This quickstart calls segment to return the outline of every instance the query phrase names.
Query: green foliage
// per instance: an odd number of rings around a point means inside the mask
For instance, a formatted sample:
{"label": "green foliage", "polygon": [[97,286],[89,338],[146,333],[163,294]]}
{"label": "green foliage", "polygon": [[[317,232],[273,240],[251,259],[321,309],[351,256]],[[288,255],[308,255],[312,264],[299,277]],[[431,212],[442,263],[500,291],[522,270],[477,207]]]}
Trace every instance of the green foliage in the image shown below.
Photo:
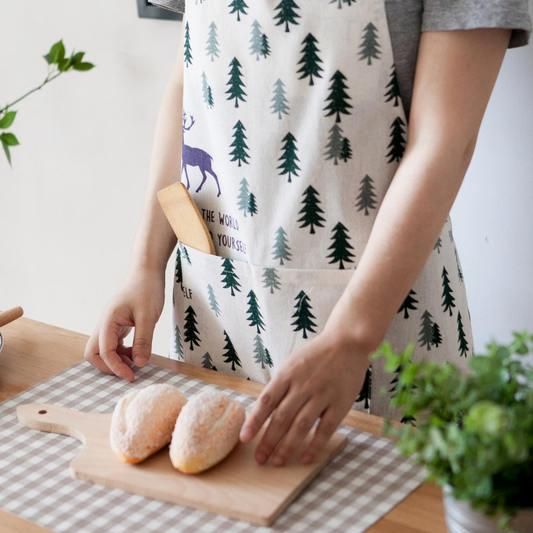
{"label": "green foliage", "polygon": [[463,373],[452,363],[439,364],[431,361],[413,361],[414,344],[410,343],[402,353],[395,353],[386,340],[372,358],[384,358],[386,371],[397,372],[396,393],[390,402],[406,417],[416,417],[417,427],[393,425],[389,419],[385,427],[386,433],[396,437],[399,450],[426,467],[429,478],[442,485],[451,486],[455,499],[468,501],[475,508],[489,515],[499,515],[501,527],[505,527],[510,517],[520,509],[533,507],[533,493],[531,489],[533,478],[533,367],[521,358],[533,354],[533,333],[514,331],[512,342],[507,345],[491,342],[486,345],[487,353],[470,357],[469,372]]}

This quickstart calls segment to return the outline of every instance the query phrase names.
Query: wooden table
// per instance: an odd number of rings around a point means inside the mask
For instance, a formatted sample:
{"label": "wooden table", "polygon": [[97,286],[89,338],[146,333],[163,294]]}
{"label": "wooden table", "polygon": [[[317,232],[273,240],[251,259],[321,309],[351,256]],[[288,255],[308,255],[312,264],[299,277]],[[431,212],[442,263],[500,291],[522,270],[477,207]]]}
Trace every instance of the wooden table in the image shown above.
{"label": "wooden table", "polygon": [[[4,351],[0,355],[0,401],[6,400],[17,394],[81,361],[84,347],[87,339],[85,335],[52,326],[28,319],[22,318],[4,327],[2,331],[5,341]],[[372,527],[368,531],[384,533],[410,533],[421,532],[446,533],[440,488],[425,482],[401,503]],[[158,356],[153,356],[151,362],[156,365],[254,396],[258,396],[262,385],[242,379],[206,370]],[[381,435],[383,419],[363,413],[351,411],[344,420],[346,424],[377,435]],[[44,531],[44,529],[6,512],[0,510],[0,531],[18,531],[23,532]]]}

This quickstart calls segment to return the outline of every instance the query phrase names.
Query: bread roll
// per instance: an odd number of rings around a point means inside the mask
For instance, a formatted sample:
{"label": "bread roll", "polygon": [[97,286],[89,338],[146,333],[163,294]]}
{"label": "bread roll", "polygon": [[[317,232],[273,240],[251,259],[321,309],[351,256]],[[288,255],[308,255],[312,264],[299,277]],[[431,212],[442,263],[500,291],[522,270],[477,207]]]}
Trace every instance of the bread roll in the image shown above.
{"label": "bread roll", "polygon": [[182,410],[176,422],[170,447],[170,456],[173,467],[184,473],[193,474],[206,470],[224,459],[238,443],[240,430],[245,418],[245,411],[243,406],[223,393],[215,390],[208,390],[200,393],[191,398]]}
{"label": "bread roll", "polygon": [[179,413],[186,401],[185,397],[177,388],[167,384],[153,384],[139,390],[132,391],[120,399],[116,405],[112,416],[110,432],[110,444],[114,453],[125,463],[139,463],[166,445],[170,442],[174,426]]}

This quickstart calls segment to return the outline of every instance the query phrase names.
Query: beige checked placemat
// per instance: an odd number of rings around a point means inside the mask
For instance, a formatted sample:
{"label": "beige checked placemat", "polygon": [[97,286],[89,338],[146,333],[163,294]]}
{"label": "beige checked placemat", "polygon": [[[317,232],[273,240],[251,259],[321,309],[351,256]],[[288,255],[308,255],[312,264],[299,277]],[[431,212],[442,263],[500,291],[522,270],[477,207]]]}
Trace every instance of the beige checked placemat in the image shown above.
{"label": "beige checked placemat", "polygon": [[[132,387],[143,387],[151,383],[168,383],[178,386],[187,396],[201,391],[206,383],[151,366],[141,370],[135,383],[130,385],[114,377],[101,374],[87,363],[81,363],[5,402],[0,405],[0,507],[24,518],[55,531],[84,532],[125,532],[162,531],[198,532],[287,531],[296,532],[363,531],[393,508],[424,480],[423,471],[398,453],[389,441],[354,429],[341,428],[348,437],[347,445],[276,522],[273,528],[258,527],[209,513],[145,498],[115,489],[109,489],[70,477],[68,466],[80,444],[75,438],[31,430],[18,424],[15,411],[17,405],[28,403],[53,403],[85,411],[110,412],[118,398]],[[250,406],[253,398],[228,391],[233,397]]]}

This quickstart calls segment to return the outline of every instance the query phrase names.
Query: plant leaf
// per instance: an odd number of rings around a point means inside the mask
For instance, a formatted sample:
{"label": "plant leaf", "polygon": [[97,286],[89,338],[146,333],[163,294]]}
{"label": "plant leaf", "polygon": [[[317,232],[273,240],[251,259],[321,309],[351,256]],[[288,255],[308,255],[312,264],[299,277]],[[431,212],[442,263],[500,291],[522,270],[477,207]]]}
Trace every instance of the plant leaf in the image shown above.
{"label": "plant leaf", "polygon": [[79,62],[81,63],[74,64],[73,69],[79,71],[88,71],[94,68],[95,65],[89,62]]}
{"label": "plant leaf", "polygon": [[11,157],[10,150],[8,145],[4,143],[3,139],[2,142],[2,146],[9,164],[11,165]]}
{"label": "plant leaf", "polygon": [[13,123],[15,119],[17,112],[15,111],[7,111],[0,119],[0,129],[6,129],[10,127]]}
{"label": "plant leaf", "polygon": [[17,138],[13,133],[9,132],[5,132],[0,135],[0,139],[2,143],[8,146],[15,146],[20,144]]}
{"label": "plant leaf", "polygon": [[65,58],[65,49],[62,39],[52,45],[49,51],[44,57],[48,64],[57,64]]}

